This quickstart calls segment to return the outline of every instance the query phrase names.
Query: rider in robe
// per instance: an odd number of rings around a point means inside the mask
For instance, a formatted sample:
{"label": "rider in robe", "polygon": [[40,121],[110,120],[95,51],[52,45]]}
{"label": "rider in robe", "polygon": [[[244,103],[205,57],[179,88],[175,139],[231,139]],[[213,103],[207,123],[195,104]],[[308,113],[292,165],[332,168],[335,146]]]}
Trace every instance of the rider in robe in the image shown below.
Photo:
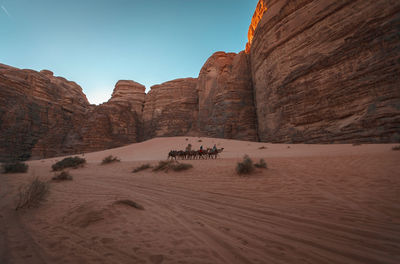
{"label": "rider in robe", "polygon": [[203,146],[201,145],[200,147],[200,151],[198,152],[203,153]]}
{"label": "rider in robe", "polygon": [[217,151],[216,144],[214,144],[212,151],[214,153]]}

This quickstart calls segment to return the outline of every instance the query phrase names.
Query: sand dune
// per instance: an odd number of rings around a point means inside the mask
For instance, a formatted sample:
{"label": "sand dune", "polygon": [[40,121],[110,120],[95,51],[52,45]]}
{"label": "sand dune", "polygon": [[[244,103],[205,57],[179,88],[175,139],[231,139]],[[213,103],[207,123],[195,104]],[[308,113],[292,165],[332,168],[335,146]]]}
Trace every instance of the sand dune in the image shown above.
{"label": "sand dune", "polygon": [[[75,180],[69,182],[51,183],[50,193],[39,208],[14,211],[17,189],[34,175],[49,180],[54,174],[49,170],[57,158],[27,162],[31,166],[28,174],[0,175],[0,263],[400,263],[400,152],[391,150],[393,144],[367,145],[296,145],[260,143],[218,139],[189,137],[160,138],[115,149],[84,154],[88,162],[85,167],[69,171]],[[197,149],[201,144],[206,147],[214,144],[225,148],[219,159],[184,161],[193,165],[193,169],[183,172],[153,172],[149,170],[131,174],[132,169],[147,162],[153,165],[166,157],[169,149],[183,149],[189,142]],[[269,169],[257,171],[249,177],[239,177],[235,172],[236,162],[248,153],[255,161],[262,157],[267,161]],[[122,162],[103,166],[99,165],[102,159],[109,154],[120,157]],[[123,204],[114,204],[119,199],[129,199],[143,206],[145,210],[139,210]]]}

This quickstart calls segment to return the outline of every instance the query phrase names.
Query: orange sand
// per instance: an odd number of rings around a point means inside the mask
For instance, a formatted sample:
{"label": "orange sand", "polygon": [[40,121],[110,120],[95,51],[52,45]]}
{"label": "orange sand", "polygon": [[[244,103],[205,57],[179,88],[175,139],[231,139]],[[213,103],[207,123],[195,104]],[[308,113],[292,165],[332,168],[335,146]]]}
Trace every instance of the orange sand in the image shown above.
{"label": "orange sand", "polygon": [[[192,136],[156,139],[119,148],[84,155],[88,162],[85,167],[70,171],[74,181],[50,183],[50,193],[40,207],[14,211],[18,187],[35,176],[48,180],[54,175],[50,168],[57,158],[29,162],[29,173],[0,175],[0,263],[213,263],[400,263],[400,151],[391,151],[393,144],[367,145],[303,145],[273,144],[205,138],[200,142]],[[132,169],[147,162],[154,164],[166,157],[169,149],[183,149],[190,142],[196,149],[201,145],[212,147],[214,143],[225,149],[218,160],[200,160],[184,161],[194,166],[192,170],[181,172],[154,172],[148,170],[133,174]],[[249,177],[239,177],[235,172],[236,164],[246,152],[255,161],[264,157],[270,169],[257,171]],[[119,199],[130,199],[144,206],[145,210],[139,210],[123,205],[112,204]],[[111,154],[118,156],[123,162],[103,166],[98,165],[104,157]],[[259,149],[262,145],[268,149]]]}

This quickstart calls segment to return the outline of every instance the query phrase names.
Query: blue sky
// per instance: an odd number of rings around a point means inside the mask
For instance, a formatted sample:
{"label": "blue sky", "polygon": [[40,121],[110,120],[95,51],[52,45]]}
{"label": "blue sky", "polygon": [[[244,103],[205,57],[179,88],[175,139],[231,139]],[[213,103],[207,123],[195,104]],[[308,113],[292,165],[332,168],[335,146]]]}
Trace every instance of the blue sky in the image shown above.
{"label": "blue sky", "polygon": [[116,82],[121,79],[133,80],[145,85],[148,91],[150,86],[178,78],[189,77],[196,77],[205,61],[216,51],[237,52],[243,50],[247,41],[247,31],[258,0],[72,0],[0,0],[0,63],[20,68],[27,68],[36,70],[49,69],[57,76],[62,76],[79,84],[91,103],[99,104],[109,99]]}

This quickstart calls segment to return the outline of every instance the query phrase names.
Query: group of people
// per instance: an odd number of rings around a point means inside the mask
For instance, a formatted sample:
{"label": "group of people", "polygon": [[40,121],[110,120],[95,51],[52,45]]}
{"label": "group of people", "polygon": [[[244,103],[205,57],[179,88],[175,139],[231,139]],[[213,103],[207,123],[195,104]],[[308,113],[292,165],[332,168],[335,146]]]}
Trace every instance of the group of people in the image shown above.
{"label": "group of people", "polygon": [[214,144],[213,148],[210,148],[204,149],[202,144],[199,150],[192,150],[192,145],[188,144],[185,150],[186,151],[180,150],[171,150],[168,155],[168,159],[175,159],[179,158],[184,159],[195,159],[199,158],[200,159],[217,158],[219,153],[223,151],[223,148],[219,149],[218,150],[215,144]]}
{"label": "group of people", "polygon": [[[191,144],[188,144],[187,148],[186,146],[186,151],[191,151],[192,144],[191,146]],[[214,144],[213,148],[211,150],[212,152],[216,152],[217,150],[216,144]],[[203,145],[201,145],[199,151],[201,153],[205,152],[204,151],[203,149]]]}

